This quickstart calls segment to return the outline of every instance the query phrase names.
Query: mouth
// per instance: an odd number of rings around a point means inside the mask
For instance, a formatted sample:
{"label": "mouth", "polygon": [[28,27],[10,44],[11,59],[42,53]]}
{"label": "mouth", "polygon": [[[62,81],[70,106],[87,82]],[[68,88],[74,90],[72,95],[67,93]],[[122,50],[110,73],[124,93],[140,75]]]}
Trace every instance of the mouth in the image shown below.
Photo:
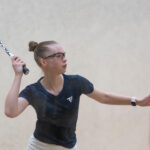
{"label": "mouth", "polygon": [[67,68],[67,64],[66,64],[62,66],[64,67],[62,68]]}

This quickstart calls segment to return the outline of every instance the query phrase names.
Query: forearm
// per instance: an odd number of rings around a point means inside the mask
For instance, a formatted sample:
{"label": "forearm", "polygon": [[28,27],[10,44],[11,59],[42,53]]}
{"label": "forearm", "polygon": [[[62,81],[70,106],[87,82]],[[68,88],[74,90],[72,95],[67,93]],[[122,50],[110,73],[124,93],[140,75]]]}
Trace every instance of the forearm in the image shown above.
{"label": "forearm", "polygon": [[22,75],[15,75],[15,77],[11,88],[9,92],[8,93],[7,98],[6,96],[5,107],[5,114],[11,116],[11,115],[15,115],[18,111],[18,96],[20,88],[21,81]]}
{"label": "forearm", "polygon": [[111,94],[105,94],[104,98],[103,96],[103,101],[105,104],[116,105],[131,105],[131,97],[117,96],[119,95]]}
{"label": "forearm", "polygon": [[[101,92],[97,90],[94,90],[92,93],[87,95],[88,96],[94,99],[99,102],[104,104],[115,105],[131,105],[131,97],[121,96],[120,96],[116,94],[112,94]],[[139,101],[140,100],[136,99],[136,104],[139,105]]]}

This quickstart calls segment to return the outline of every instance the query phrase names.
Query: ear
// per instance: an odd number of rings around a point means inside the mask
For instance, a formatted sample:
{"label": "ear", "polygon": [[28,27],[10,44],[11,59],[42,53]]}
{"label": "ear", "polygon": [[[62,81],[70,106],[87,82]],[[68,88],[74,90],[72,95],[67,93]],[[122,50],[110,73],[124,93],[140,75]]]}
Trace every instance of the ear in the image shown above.
{"label": "ear", "polygon": [[41,65],[42,67],[43,65],[43,67],[47,65],[47,61],[45,59],[41,58],[40,57],[39,61]]}

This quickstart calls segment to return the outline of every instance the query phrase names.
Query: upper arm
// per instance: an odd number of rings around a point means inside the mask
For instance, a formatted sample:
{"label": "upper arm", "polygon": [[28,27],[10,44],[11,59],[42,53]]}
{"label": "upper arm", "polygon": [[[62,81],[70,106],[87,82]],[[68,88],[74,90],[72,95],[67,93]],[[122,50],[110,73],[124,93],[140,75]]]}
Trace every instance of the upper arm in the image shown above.
{"label": "upper arm", "polygon": [[29,104],[29,102],[24,98],[23,97],[19,97],[18,100],[18,109],[17,116],[23,112]]}
{"label": "upper arm", "polygon": [[78,79],[76,83],[75,83],[80,90],[81,95],[82,94],[85,94],[92,93],[94,88],[93,84],[87,79],[79,75],[78,74],[77,79]]}
{"label": "upper arm", "polygon": [[105,100],[107,96],[107,94],[96,89],[94,89],[92,93],[88,94],[86,94],[87,96],[93,99],[102,103],[105,103]]}

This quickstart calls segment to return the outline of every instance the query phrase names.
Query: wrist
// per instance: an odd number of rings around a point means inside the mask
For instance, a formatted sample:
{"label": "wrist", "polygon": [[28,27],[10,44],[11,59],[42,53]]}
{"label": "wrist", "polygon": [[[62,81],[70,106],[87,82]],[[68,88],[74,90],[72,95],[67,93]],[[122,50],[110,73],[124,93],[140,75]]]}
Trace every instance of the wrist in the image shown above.
{"label": "wrist", "polygon": [[136,106],[137,105],[137,101],[135,97],[131,97],[131,106]]}
{"label": "wrist", "polygon": [[134,97],[131,97],[131,105],[134,106],[140,106],[141,100],[138,99]]}
{"label": "wrist", "polygon": [[142,102],[138,99],[136,99],[136,105],[140,106],[140,102]]}
{"label": "wrist", "polygon": [[21,73],[15,73],[15,78],[22,78],[23,74]]}

